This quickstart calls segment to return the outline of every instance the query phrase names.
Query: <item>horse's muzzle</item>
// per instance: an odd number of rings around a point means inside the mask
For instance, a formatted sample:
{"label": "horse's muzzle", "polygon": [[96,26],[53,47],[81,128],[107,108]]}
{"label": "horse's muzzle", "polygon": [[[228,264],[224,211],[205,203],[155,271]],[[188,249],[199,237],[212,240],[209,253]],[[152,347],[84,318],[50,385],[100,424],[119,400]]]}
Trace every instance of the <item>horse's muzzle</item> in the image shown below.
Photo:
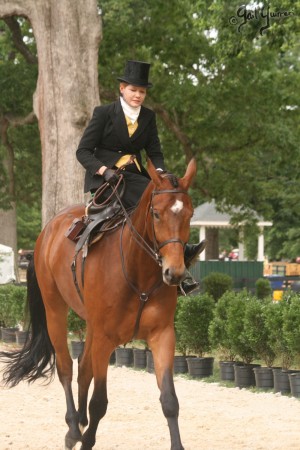
{"label": "horse's muzzle", "polygon": [[174,267],[168,267],[165,269],[163,269],[163,279],[164,283],[171,286],[172,285],[179,285],[185,278],[185,270],[178,270]]}

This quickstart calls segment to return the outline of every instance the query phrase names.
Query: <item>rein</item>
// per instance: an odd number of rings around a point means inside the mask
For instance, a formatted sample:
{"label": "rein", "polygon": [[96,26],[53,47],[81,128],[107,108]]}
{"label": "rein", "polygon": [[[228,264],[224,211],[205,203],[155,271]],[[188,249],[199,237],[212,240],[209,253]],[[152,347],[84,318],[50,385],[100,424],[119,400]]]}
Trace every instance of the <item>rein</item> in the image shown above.
{"label": "rein", "polygon": [[163,280],[160,279],[146,292],[141,291],[130,279],[126,269],[123,248],[123,235],[126,222],[127,223],[135,241],[152,259],[161,266],[162,264],[162,258],[159,252],[159,250],[169,243],[180,243],[185,248],[186,244],[179,238],[171,238],[160,243],[158,243],[155,232],[153,217],[153,208],[152,204],[154,196],[157,195],[169,193],[173,194],[182,193],[188,195],[186,191],[173,189],[168,190],[160,190],[162,191],[155,190],[152,192],[150,206],[150,211],[152,219],[152,229],[154,249],[150,246],[142,236],[138,232],[133,225],[130,217],[123,205],[117,191],[115,193],[125,216],[120,235],[120,252],[123,274],[128,284],[131,288],[138,296],[140,300],[140,303],[135,324],[132,340],[136,337],[139,329],[139,324],[143,309],[149,297],[163,285]]}
{"label": "rein", "polygon": [[[151,230],[152,228],[153,242],[153,249],[146,241],[136,229],[132,223],[131,218],[124,206],[121,199],[122,193],[120,195],[117,189],[120,183],[119,181],[114,188],[111,195],[101,204],[96,205],[101,208],[106,205],[111,198],[115,196],[122,210],[125,217],[123,221],[120,236],[120,252],[123,274],[128,284],[131,288],[138,296],[140,300],[139,308],[136,319],[132,341],[138,333],[140,320],[145,304],[151,295],[159,289],[163,284],[162,278],[155,282],[151,288],[146,292],[140,290],[132,280],[131,282],[125,266],[125,261],[123,247],[123,236],[125,225],[127,224],[134,240],[159,266],[162,266],[162,259],[160,251],[163,247],[171,243],[179,243],[184,249],[187,244],[179,238],[171,238],[159,243],[156,236],[153,216],[154,214],[152,203],[155,196],[163,194],[177,194],[179,193],[188,195],[187,191],[174,189],[158,190],[153,190],[151,197],[150,208],[149,208],[152,219]],[[76,277],[76,261],[79,250],[78,250],[75,255],[71,268],[76,289],[83,303],[83,297],[79,288]],[[96,201],[108,186],[103,185],[96,193],[97,197],[93,203],[95,206]],[[84,252],[83,267],[86,258],[87,246],[85,247]],[[83,268],[82,270],[82,285],[83,283]],[[123,177],[121,176],[121,180],[123,181]]]}

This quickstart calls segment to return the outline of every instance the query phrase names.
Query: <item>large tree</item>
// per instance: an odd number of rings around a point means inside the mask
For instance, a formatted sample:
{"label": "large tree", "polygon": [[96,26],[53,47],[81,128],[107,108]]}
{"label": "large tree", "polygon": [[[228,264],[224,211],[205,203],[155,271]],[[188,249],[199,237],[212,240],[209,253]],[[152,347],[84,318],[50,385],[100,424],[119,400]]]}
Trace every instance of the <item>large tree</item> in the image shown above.
{"label": "large tree", "polygon": [[37,46],[38,68],[38,80],[34,98],[34,111],[38,119],[41,140],[43,175],[43,193],[42,212],[43,224],[53,217],[62,207],[82,199],[83,173],[75,157],[75,150],[82,132],[90,117],[94,106],[99,103],[98,82],[97,74],[98,50],[101,34],[100,18],[97,9],[96,0],[88,0],[76,2],[69,0],[42,0],[38,2],[34,0],[5,0],[0,3],[0,17],[24,16],[28,18],[32,26]]}
{"label": "large tree", "polygon": [[[296,13],[300,4],[299,0],[293,2],[273,0],[271,12],[293,10],[292,14],[271,19],[270,27],[261,35],[260,30],[266,23],[265,12],[259,2],[258,20],[249,20],[238,32],[238,26],[229,21],[233,17],[241,23],[244,19],[237,17],[238,6],[233,2],[222,0],[179,0],[170,6],[167,2],[123,0],[100,0],[103,17],[103,40],[101,46],[100,85],[102,100],[110,101],[115,91],[115,77],[121,72],[124,59],[129,58],[144,59],[152,62],[151,75],[154,87],[149,93],[148,102],[157,112],[163,146],[169,168],[180,173],[180,167],[192,156],[196,156],[199,167],[197,180],[193,190],[194,200],[198,203],[214,198],[223,207],[242,205],[248,214],[249,207],[276,224],[281,214],[277,215],[278,208],[292,211],[293,224],[300,220],[299,207],[300,180],[298,166],[300,159],[299,98],[300,67],[299,60],[299,34],[300,16]],[[116,39],[119,31],[114,25],[117,21],[122,29],[122,40]],[[281,224],[281,228],[289,230],[289,221]],[[291,245],[285,247],[285,255],[290,254]],[[248,7],[254,9],[254,3],[250,1]],[[283,243],[282,235],[278,244]]]}

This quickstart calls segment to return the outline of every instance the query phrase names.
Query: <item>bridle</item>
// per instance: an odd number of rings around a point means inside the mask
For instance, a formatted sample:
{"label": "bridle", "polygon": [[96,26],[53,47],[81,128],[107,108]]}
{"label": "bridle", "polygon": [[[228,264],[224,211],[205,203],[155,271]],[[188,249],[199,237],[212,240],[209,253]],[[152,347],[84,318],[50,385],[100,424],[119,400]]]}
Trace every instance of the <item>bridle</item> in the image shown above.
{"label": "bridle", "polygon": [[159,250],[169,243],[179,243],[182,245],[183,249],[185,249],[187,242],[182,241],[182,239],[178,238],[171,238],[166,240],[161,243],[158,243],[156,236],[154,224],[154,215],[153,202],[154,196],[162,194],[175,194],[180,193],[188,195],[186,191],[182,190],[172,189],[168,189],[166,190],[154,190],[152,193],[151,198],[150,209],[150,213],[152,217],[152,230],[154,249],[155,253],[159,254]]}
{"label": "bridle", "polygon": [[153,249],[138,232],[132,224],[131,218],[120,200],[120,202],[125,216],[120,235],[120,252],[123,274],[128,284],[131,288],[138,296],[140,300],[140,304],[135,324],[134,333],[132,339],[134,339],[138,332],[141,315],[146,302],[152,294],[158,290],[163,284],[162,278],[155,282],[147,292],[140,290],[138,286],[130,279],[125,266],[125,261],[123,249],[123,234],[126,222],[136,243],[158,264],[162,267],[162,258],[160,251],[163,247],[171,243],[179,243],[184,249],[187,243],[177,237],[171,238],[159,243],[156,236],[154,222],[154,217],[153,200],[156,195],[165,194],[178,194],[180,193],[188,195],[187,191],[175,189],[169,189],[165,190],[156,190],[152,191],[150,205],[149,209],[152,221],[151,225],[153,240]]}

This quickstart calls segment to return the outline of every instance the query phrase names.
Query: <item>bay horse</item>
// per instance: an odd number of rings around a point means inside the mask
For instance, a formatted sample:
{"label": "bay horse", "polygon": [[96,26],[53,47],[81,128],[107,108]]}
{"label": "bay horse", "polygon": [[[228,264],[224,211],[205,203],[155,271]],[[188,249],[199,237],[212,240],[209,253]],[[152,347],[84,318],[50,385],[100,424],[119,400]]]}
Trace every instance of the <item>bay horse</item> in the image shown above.
{"label": "bay horse", "polygon": [[[179,406],[173,382],[173,365],[175,349],[174,317],[177,300],[177,287],[185,276],[184,249],[189,237],[190,220],[194,211],[188,190],[196,174],[196,162],[193,158],[188,165],[184,177],[175,179],[158,173],[148,160],[148,170],[151,180],[129,220],[124,221],[122,227],[107,235],[90,247],[86,258],[83,286],[79,275],[78,282],[84,301],[78,295],[70,267],[74,256],[74,243],[64,236],[74,218],[84,215],[84,205],[70,206],[55,216],[45,227],[37,239],[33,258],[28,269],[28,302],[31,320],[31,337],[22,349],[11,352],[2,352],[0,356],[6,364],[3,378],[7,385],[14,386],[22,380],[32,382],[42,377],[52,380],[56,366],[59,379],[64,389],[67,409],[65,419],[69,428],[65,437],[65,450],[71,450],[80,441],[82,450],[91,450],[95,444],[97,427],[107,410],[107,373],[110,357],[116,347],[129,342],[136,331],[136,339],[145,340],[152,351],[162,410],[169,427],[172,450],[183,450],[178,424]],[[69,307],[86,320],[87,328],[85,347],[78,368],[78,411],[76,409],[72,391],[72,363],[67,344],[67,318]],[[94,388],[89,404],[89,421],[87,411],[88,391],[93,378]],[[81,259],[76,270],[80,274]]]}

